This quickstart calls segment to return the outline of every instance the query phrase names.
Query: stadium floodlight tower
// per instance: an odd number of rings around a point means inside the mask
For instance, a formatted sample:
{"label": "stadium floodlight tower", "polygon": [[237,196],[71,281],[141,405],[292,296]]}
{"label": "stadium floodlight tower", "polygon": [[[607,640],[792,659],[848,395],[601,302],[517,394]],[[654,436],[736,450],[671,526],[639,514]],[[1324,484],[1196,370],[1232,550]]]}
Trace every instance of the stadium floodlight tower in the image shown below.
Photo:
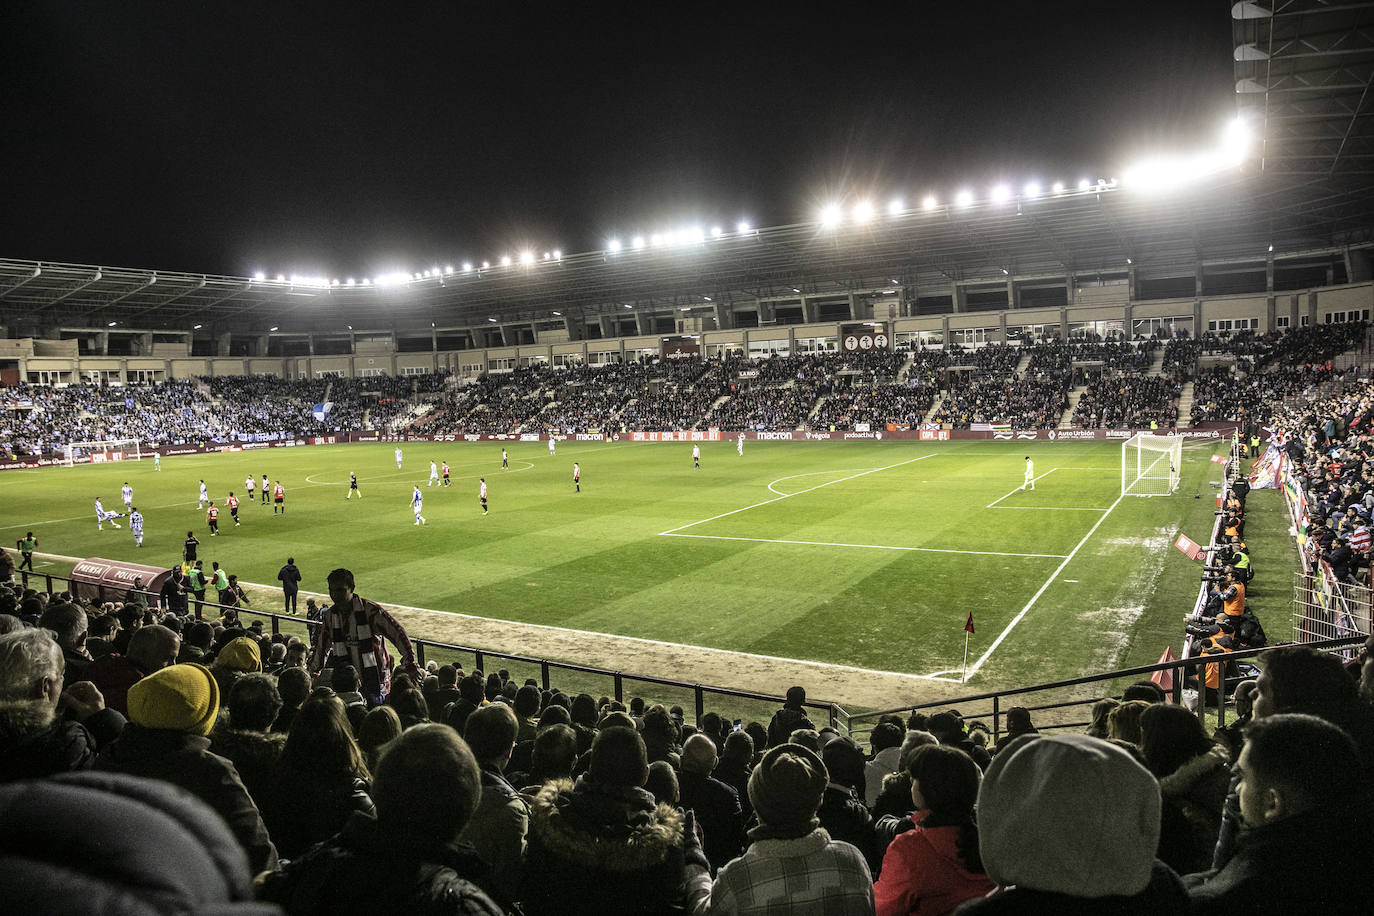
{"label": "stadium floodlight tower", "polygon": [[1123,443],[1121,458],[1121,492],[1123,496],[1163,496],[1172,494],[1178,485],[1182,461],[1182,436],[1164,436],[1147,433],[1138,433]]}
{"label": "stadium floodlight tower", "polygon": [[70,441],[64,449],[64,464],[69,467],[79,463],[101,463],[128,460],[141,460],[144,454],[141,449],[141,441],[137,439],[114,439],[95,441]]}

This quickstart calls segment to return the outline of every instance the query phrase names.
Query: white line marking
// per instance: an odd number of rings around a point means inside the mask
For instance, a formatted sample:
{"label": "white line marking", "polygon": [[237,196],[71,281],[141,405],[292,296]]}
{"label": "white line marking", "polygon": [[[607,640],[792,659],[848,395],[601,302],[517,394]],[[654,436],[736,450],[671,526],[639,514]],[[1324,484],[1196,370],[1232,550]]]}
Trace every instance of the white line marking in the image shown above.
{"label": "white line marking", "polygon": [[660,532],[659,535],[669,535],[695,526],[726,517],[819,489],[858,478],[869,474],[891,469],[936,456],[936,452],[887,466],[868,470],[791,493],[774,497],[759,503],[729,511],[721,514]]}
{"label": "white line marking", "polygon": [[1084,536],[1060,565],[1047,579],[1017,615],[1013,618],[1002,632],[968,670],[964,678],[965,681],[976,673],[1036,603],[1041,596],[1050,586],[1082,547],[1092,536],[1109,515],[1125,497],[1119,495],[1116,500]]}
{"label": "white line marking", "polygon": [[851,471],[871,471],[876,469],[868,468],[863,469],[838,469],[823,471],[805,473],[805,474],[792,475],[776,479],[767,485],[767,489],[781,496],[788,496],[793,494],[787,493],[783,493],[776,489],[774,485],[789,480],[805,477],[818,476],[835,473],[845,473]]}
{"label": "white line marking", "polygon": [[662,536],[703,539],[816,546],[826,546],[897,551],[931,552],[972,555],[1035,558],[1049,558],[1062,559],[1067,555],[1055,554],[1021,553],[921,547],[880,545],[837,542],[823,542],[802,540],[689,534],[681,534],[666,532]]}
{"label": "white line marking", "polygon": [[990,506],[984,508],[994,508],[997,510],[1023,510],[1046,511],[1071,511],[1104,512],[1108,510],[1102,508],[1090,507],[1066,507],[1044,506]]}
{"label": "white line marking", "polygon": [[[996,507],[998,503],[1020,491],[1024,490],[1024,484],[1015,488],[1001,497],[984,507],[990,509]],[[1034,478],[1033,481],[1039,481],[1055,471],[1058,468],[1050,468],[1050,469]]]}

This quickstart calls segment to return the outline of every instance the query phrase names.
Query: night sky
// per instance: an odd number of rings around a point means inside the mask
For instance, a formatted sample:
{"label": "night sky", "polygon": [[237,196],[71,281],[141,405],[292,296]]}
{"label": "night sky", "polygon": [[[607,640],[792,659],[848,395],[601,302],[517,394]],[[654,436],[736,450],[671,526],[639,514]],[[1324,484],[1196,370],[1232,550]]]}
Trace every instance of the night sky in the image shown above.
{"label": "night sky", "polygon": [[238,275],[255,272],[356,276],[560,248],[567,253],[601,249],[607,238],[696,225],[778,225],[812,219],[825,199],[950,197],[958,187],[1108,177],[1141,150],[1191,148],[1210,143],[1234,109],[1229,0],[1105,4],[1100,2],[892,3],[568,3],[194,2],[7,0],[0,6],[1,256]]}

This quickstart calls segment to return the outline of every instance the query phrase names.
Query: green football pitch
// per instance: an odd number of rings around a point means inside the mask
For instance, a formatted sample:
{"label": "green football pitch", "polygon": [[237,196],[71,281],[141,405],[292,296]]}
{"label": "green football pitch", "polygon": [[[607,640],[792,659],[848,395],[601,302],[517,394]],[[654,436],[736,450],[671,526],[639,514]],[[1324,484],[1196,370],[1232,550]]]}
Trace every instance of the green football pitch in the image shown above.
{"label": "green football pitch", "polygon": [[[289,554],[305,574],[303,589],[322,592],[331,567],[351,567],[360,593],[380,602],[771,656],[955,679],[965,668],[965,619],[975,618],[966,661],[971,686],[1024,684],[1154,662],[1167,644],[1176,647],[1198,586],[1197,566],[1171,547],[1179,532],[1203,541],[1211,529],[1219,467],[1207,459],[1225,447],[1213,441],[1186,446],[1181,485],[1173,497],[1120,498],[1120,443],[928,442],[833,443],[748,442],[741,457],[732,442],[703,443],[701,469],[693,469],[690,444],[561,442],[553,458],[544,443],[511,444],[509,471],[500,469],[500,444],[407,443],[401,471],[389,444],[312,447],[168,458],[156,472],[152,460],[0,474],[0,534],[8,544],[33,529],[52,572],[66,571],[61,557],[101,557],[168,566],[177,561],[188,529],[202,540],[201,559],[217,561],[249,583],[272,584]],[[221,534],[212,540],[195,498],[202,477],[218,503],[264,472],[287,487],[286,515],[245,499],[239,528],[221,511]],[[146,520],[144,546],[136,549],[127,527],[97,531],[92,501],[122,510],[119,490],[126,479]],[[451,488],[427,485],[430,458],[453,466]],[[420,485],[428,525],[414,526],[409,500]],[[1035,491],[1020,491],[1026,453],[1033,457],[1038,478]],[[483,517],[476,499],[480,475],[489,485],[490,515]],[[350,470],[357,473],[363,498],[344,500]],[[572,462],[582,464],[582,492],[573,491]]]}

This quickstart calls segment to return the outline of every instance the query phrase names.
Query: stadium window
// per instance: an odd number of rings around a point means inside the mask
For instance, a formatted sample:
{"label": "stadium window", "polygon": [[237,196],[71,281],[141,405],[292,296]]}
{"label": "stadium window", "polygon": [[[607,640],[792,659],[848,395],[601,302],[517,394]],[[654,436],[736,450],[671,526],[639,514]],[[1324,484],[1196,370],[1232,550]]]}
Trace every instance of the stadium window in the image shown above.
{"label": "stadium window", "polygon": [[1300,318],[1300,327],[1308,327],[1311,323],[1311,315],[1302,315]]}
{"label": "stadium window", "polygon": [[1291,320],[1290,316],[1276,316],[1275,321],[1275,329],[1286,329],[1290,327]]}
{"label": "stadium window", "polygon": [[367,368],[359,371],[358,374],[359,377],[378,377],[385,376],[387,373],[382,368]]}
{"label": "stadium window", "polygon": [[406,366],[401,369],[402,376],[419,376],[429,374],[431,370],[427,367],[423,366]]}

